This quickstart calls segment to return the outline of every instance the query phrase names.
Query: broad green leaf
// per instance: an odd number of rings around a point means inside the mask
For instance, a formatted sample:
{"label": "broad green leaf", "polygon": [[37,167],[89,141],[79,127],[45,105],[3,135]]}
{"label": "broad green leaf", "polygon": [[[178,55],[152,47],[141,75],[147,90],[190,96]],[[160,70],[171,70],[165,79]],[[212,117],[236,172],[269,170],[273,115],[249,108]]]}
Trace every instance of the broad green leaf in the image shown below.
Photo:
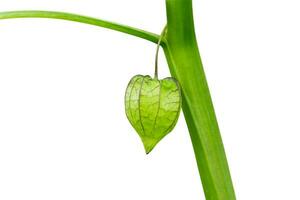
{"label": "broad green leaf", "polygon": [[136,75],[130,81],[126,90],[125,99],[125,108],[127,117],[131,124],[139,135],[144,145],[145,150],[147,154],[149,153],[162,138],[172,131],[177,122],[181,106],[181,97],[179,84],[174,78],[166,78],[162,80],[153,79],[149,76]]}

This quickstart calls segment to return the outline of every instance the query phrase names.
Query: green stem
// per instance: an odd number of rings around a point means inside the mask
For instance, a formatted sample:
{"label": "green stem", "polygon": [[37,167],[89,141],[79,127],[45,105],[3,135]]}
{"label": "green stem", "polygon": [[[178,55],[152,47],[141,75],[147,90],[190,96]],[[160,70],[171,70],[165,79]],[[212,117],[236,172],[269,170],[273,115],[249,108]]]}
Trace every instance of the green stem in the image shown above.
{"label": "green stem", "polygon": [[158,79],[158,60],[159,50],[163,39],[165,35],[167,28],[167,24],[163,29],[163,31],[162,31],[158,41],[155,55],[155,69],[154,78],[157,79]]}
{"label": "green stem", "polygon": [[50,18],[57,19],[66,20],[83,23],[97,26],[110,29],[121,32],[138,37],[144,39],[148,40],[152,42],[157,43],[159,39],[159,35],[152,33],[139,29],[128,26],[115,23],[90,17],[83,16],[75,14],[61,12],[45,11],[11,11],[9,12],[0,12],[0,19],[22,18]]}
{"label": "green stem", "polygon": [[181,84],[183,97],[183,110],[190,134],[199,170],[204,191],[207,200],[236,200],[233,186],[227,161],[219,129],[211,98],[208,86],[202,64],[195,35],[193,17],[192,0],[166,0],[167,11],[168,29],[165,40],[164,49],[171,73]]}

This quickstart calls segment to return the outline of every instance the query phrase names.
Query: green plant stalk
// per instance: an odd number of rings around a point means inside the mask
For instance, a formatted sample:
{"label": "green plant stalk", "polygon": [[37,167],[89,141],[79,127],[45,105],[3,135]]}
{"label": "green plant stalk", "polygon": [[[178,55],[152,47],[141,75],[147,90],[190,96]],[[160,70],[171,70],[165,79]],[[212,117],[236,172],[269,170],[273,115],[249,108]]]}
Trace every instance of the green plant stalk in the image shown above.
{"label": "green plant stalk", "polygon": [[156,43],[158,42],[160,36],[156,34],[152,33],[139,29],[124,25],[112,22],[94,18],[75,14],[62,12],[47,11],[31,10],[27,11],[18,11],[0,12],[0,21],[1,19],[24,18],[48,18],[65,20],[83,23],[97,26],[121,32],[141,38]]}
{"label": "green plant stalk", "polygon": [[168,27],[164,49],[171,73],[181,84],[183,96],[183,110],[190,134],[193,145],[196,158],[205,194],[207,200],[235,200],[235,194],[225,153],[218,125],[205,75],[202,64],[195,35],[192,4],[192,0],[166,0],[167,17]]}
{"label": "green plant stalk", "polygon": [[[185,117],[189,130],[205,194],[207,200],[236,200],[224,149],[214,110],[200,56],[195,35],[192,5],[192,0],[166,0],[167,16],[167,31],[166,36],[162,39],[161,44],[164,50],[172,76],[178,79],[181,84],[183,96],[183,100],[182,104]],[[13,11],[11,12],[0,12],[0,19],[21,18],[46,18],[61,19],[94,25],[114,30],[125,33],[157,43],[159,39],[159,35],[135,28],[111,22],[75,14],[59,12],[43,11]]]}

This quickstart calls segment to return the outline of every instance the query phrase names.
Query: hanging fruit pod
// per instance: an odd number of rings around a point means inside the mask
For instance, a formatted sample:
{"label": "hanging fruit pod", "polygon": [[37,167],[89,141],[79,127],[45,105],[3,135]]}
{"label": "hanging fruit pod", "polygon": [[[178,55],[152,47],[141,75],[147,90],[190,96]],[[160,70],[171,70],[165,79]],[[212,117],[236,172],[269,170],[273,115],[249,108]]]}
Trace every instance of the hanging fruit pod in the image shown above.
{"label": "hanging fruit pod", "polygon": [[181,96],[180,87],[176,79],[170,77],[160,80],[156,78],[151,78],[150,76],[136,75],[130,81],[127,87],[125,97],[125,108],[127,117],[133,127],[139,135],[144,145],[145,150],[147,154],[151,151],[160,140],[172,131],[178,119],[181,107]]}

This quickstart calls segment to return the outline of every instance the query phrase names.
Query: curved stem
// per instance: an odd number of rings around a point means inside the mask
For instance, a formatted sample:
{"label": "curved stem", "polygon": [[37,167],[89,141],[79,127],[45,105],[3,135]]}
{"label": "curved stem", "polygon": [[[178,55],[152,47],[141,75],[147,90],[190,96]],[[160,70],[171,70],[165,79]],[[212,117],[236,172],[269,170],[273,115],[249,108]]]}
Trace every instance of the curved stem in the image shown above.
{"label": "curved stem", "polygon": [[157,43],[159,39],[159,35],[139,29],[128,26],[115,23],[90,17],[74,14],[61,12],[47,11],[43,11],[33,10],[31,11],[18,11],[0,12],[0,20],[2,19],[23,18],[48,18],[66,20],[83,23],[97,26],[110,29],[121,32],[141,38],[152,42]]}
{"label": "curved stem", "polygon": [[161,44],[162,41],[165,35],[167,29],[167,25],[166,25],[163,30],[159,38],[157,45],[155,57],[155,69],[154,78],[157,79],[158,77],[158,59],[159,51]]}

